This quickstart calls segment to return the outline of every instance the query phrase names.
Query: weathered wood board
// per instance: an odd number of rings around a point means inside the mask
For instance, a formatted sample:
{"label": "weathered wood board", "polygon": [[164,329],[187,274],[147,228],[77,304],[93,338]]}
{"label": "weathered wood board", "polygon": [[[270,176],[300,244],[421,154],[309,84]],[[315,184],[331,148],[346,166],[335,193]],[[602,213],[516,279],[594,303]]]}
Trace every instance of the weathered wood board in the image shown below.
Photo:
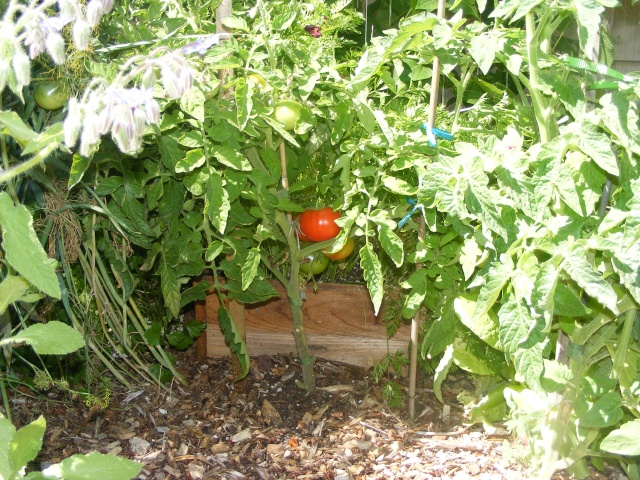
{"label": "weathered wood board", "polygon": [[[318,283],[316,292],[310,284],[303,305],[305,328],[310,351],[319,358],[366,367],[372,366],[388,352],[406,351],[410,335],[409,326],[403,326],[392,339],[386,340],[386,327],[374,314],[369,295],[365,287],[357,285]],[[290,309],[284,290],[279,284],[273,283],[281,296],[259,304],[245,305],[244,312],[247,345],[251,356],[296,353]],[[196,309],[196,318],[207,323],[206,334],[201,337],[198,352],[200,356],[217,357],[229,356],[230,352],[218,324],[217,311],[220,305],[217,295],[212,294],[207,296],[206,302],[199,304]]]}

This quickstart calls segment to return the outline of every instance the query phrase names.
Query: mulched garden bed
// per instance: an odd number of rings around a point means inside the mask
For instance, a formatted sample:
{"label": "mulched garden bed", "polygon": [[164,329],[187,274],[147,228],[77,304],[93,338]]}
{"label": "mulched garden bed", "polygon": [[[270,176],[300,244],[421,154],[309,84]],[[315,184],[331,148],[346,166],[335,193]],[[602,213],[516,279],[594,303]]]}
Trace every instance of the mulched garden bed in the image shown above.
{"label": "mulched garden bed", "polygon": [[[372,380],[371,372],[356,367],[319,360],[316,365],[318,392],[314,397],[307,396],[295,383],[302,379],[296,357],[264,356],[253,359],[249,375],[242,383],[233,385],[230,359],[197,360],[194,348],[184,352],[173,352],[178,358],[177,368],[187,377],[187,386],[174,382],[166,392],[155,385],[142,386],[136,391],[113,391],[108,409],[89,408],[80,400],[56,390],[30,395],[15,393],[11,401],[14,424],[21,426],[43,414],[48,424],[43,450],[32,467],[41,468],[74,454],[96,451],[124,456],[144,464],[139,479],[358,479],[528,479],[525,468],[505,458],[502,445],[511,439],[500,427],[489,435],[480,425],[467,426],[464,409],[457,399],[459,392],[473,389],[473,382],[461,372],[449,376],[443,388],[445,406],[435,399],[426,376],[418,380],[417,410],[419,417],[413,426],[408,425],[405,411],[386,407],[380,391],[381,387]],[[594,473],[593,479],[626,478],[613,468],[603,474]],[[571,478],[557,474],[558,479]]]}

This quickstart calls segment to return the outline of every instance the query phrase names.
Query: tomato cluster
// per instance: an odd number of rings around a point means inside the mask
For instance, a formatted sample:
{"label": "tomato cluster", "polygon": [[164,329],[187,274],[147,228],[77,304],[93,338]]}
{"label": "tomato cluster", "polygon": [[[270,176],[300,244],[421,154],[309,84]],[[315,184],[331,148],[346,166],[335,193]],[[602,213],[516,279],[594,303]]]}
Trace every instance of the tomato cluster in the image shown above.
{"label": "tomato cluster", "polygon": [[[341,229],[334,221],[340,217],[340,212],[335,212],[329,207],[318,209],[309,209],[305,211],[297,218],[298,224],[296,232],[301,242],[322,242],[336,237],[340,233]],[[337,252],[331,253],[324,251],[313,254],[306,258],[300,267],[303,273],[311,273],[315,274],[320,273],[326,269],[330,259],[336,261],[342,260],[348,257],[354,250],[354,239],[349,237],[342,249]]]}

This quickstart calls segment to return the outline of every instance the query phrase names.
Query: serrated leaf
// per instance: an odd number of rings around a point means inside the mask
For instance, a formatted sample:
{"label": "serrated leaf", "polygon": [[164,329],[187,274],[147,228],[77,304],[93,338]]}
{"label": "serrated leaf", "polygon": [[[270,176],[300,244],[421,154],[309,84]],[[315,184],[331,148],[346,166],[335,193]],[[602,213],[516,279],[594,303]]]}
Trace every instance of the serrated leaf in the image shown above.
{"label": "serrated leaf", "polygon": [[412,185],[404,180],[398,178],[382,174],[382,181],[385,188],[394,193],[401,195],[412,196],[416,195],[417,191],[417,186]]}
{"label": "serrated leaf", "polygon": [[618,424],[622,419],[624,415],[622,408],[622,398],[618,392],[608,392],[599,398],[594,402],[586,402],[586,410],[584,411],[578,407],[578,403],[576,403],[576,413],[581,427],[590,428],[596,428],[600,429]]}
{"label": "serrated leaf", "polygon": [[278,14],[274,16],[271,26],[272,30],[280,31],[285,30],[291,26],[295,20],[297,16],[297,12],[286,12],[284,13]]}
{"label": "serrated leaf", "polygon": [[479,35],[471,38],[469,52],[476,63],[485,76],[493,64],[495,59],[496,51],[500,49],[500,43],[496,37],[488,33],[484,32]]}
{"label": "serrated leaf", "polygon": [[524,379],[528,387],[535,391],[541,391],[541,379],[544,369],[543,345],[538,343],[527,348],[521,348],[516,351],[514,357],[514,363],[517,371]]}
{"label": "serrated leaf", "polygon": [[360,249],[360,264],[363,270],[365,279],[373,305],[375,315],[377,315],[383,300],[384,290],[384,282],[380,260],[375,253],[371,244],[368,243]]}
{"label": "serrated leaf", "polygon": [[485,276],[485,282],[482,286],[477,301],[476,308],[473,315],[475,317],[479,317],[486,314],[495,303],[499,296],[504,286],[509,280],[512,274],[513,269],[502,263],[496,262],[491,265],[491,267]]}
{"label": "serrated leaf", "polygon": [[243,81],[239,81],[239,83],[235,89],[236,109],[236,117],[239,130],[244,130],[248,122],[253,106],[253,101],[247,84]]}
{"label": "serrated leaf", "polygon": [[412,318],[421,307],[426,296],[428,283],[427,275],[428,271],[424,267],[413,272],[409,277],[406,282],[411,289],[405,297],[405,299],[402,310],[402,316],[405,318]]}
{"label": "serrated leaf", "polygon": [[387,254],[393,261],[395,265],[399,268],[402,266],[404,258],[404,246],[402,241],[399,236],[388,227],[386,226],[382,226],[379,231],[379,237],[382,247]]}
{"label": "serrated leaf", "polygon": [[241,171],[251,171],[252,169],[251,165],[247,158],[235,149],[225,146],[218,146],[213,153],[216,159],[225,166]]}
{"label": "serrated leaf", "polygon": [[492,311],[479,316],[474,315],[476,308],[476,302],[472,299],[460,296],[454,300],[454,307],[455,311],[462,323],[481,339],[493,348],[501,349],[499,338],[499,322],[497,317]]}
{"label": "serrated leaf", "polygon": [[465,241],[461,249],[460,262],[463,272],[465,280],[468,280],[473,274],[479,258],[481,257],[483,252],[481,251],[475,238],[473,237],[468,237]]}
{"label": "serrated leaf", "polygon": [[71,353],[85,346],[84,338],[78,331],[68,325],[58,321],[51,321],[45,324],[38,324],[32,325],[22,330],[12,337],[4,340],[0,341],[0,345],[11,343],[25,343],[31,346],[36,353],[43,355],[62,355]]}
{"label": "serrated leaf", "polygon": [[84,174],[91,164],[91,157],[84,157],[76,153],[73,156],[69,177],[67,184],[67,188],[70,190],[79,183],[82,179]]}
{"label": "serrated leaf", "polygon": [[165,305],[174,318],[178,318],[180,309],[181,298],[180,289],[180,285],[174,269],[167,265],[167,264],[163,257],[163,260],[160,264],[158,271],[161,282],[161,288]]}
{"label": "serrated leaf", "polygon": [[242,290],[245,291],[247,290],[255,278],[257,274],[258,268],[260,261],[260,252],[259,248],[255,247],[248,251],[246,260],[242,266],[241,272],[242,276]]}
{"label": "serrated leaf", "polygon": [[587,122],[583,122],[578,132],[580,149],[592,159],[600,168],[614,176],[618,176],[620,174],[615,154],[612,151],[610,139],[602,132],[600,132],[597,126]]}
{"label": "serrated leaf", "polygon": [[507,355],[512,356],[516,354],[520,345],[526,341],[529,335],[529,331],[533,328],[534,322],[526,305],[519,301],[511,294],[504,303],[503,302],[498,314],[500,324],[499,337],[502,348]]}
{"label": "serrated leaf", "polygon": [[204,122],[206,100],[202,91],[196,85],[186,91],[180,98],[180,107],[182,111],[192,116],[192,117],[200,122]]}
{"label": "serrated leaf", "polygon": [[214,241],[209,245],[205,251],[205,258],[207,262],[213,262],[222,252],[224,248],[224,244],[220,241]]}
{"label": "serrated leaf", "polygon": [[2,244],[8,263],[28,281],[42,292],[53,298],[61,299],[61,292],[59,282],[55,271],[57,263],[54,259],[48,258],[33,228],[33,220],[31,214],[25,206],[14,204],[7,192],[0,192],[0,225],[2,229]]}
{"label": "serrated leaf", "polygon": [[241,374],[234,380],[239,380],[245,377],[249,370],[250,358],[245,341],[229,311],[223,306],[221,306],[218,311],[218,316],[220,327],[224,333],[225,339],[231,350],[236,355],[242,370]]}
{"label": "serrated leaf", "polygon": [[144,331],[143,335],[146,341],[149,346],[153,347],[161,345],[162,337],[162,325],[159,321],[154,321],[149,328]]}
{"label": "serrated leaf", "polygon": [[434,394],[439,401],[444,404],[441,387],[447,375],[450,368],[453,364],[453,345],[449,345],[445,350],[443,355],[434,373],[433,388]]}
{"label": "serrated leaf", "polygon": [[575,242],[568,250],[563,261],[560,266],[586,293],[611,310],[614,314],[618,314],[617,301],[617,295],[613,289],[602,277],[587,260],[585,247]]}
{"label": "serrated leaf", "polygon": [[196,169],[204,165],[206,159],[204,153],[203,149],[199,148],[188,151],[187,154],[182,159],[178,160],[176,164],[174,169],[176,173],[186,173],[191,172]]}
{"label": "serrated leaf", "polygon": [[227,193],[222,184],[222,178],[218,172],[213,171],[210,175],[206,185],[205,212],[214,226],[223,235],[226,228],[230,206]]}
{"label": "serrated leaf", "polygon": [[601,449],[607,452],[619,455],[634,456],[640,455],[640,442],[637,441],[640,437],[640,419],[636,419],[622,424],[619,428],[609,433],[602,441],[600,445]]}

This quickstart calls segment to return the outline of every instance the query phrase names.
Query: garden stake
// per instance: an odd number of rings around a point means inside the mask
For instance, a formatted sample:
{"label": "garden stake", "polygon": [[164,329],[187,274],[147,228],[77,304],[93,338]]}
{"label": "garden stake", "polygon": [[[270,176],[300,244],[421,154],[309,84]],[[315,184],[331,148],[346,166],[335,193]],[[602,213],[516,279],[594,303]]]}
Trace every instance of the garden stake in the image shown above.
{"label": "garden stake", "polygon": [[[418,339],[421,316],[419,309],[412,319],[411,325],[410,342],[410,364],[409,375],[408,408],[409,419],[412,423],[415,418],[415,399],[417,368],[417,361]],[[437,107],[440,70],[440,65],[439,58],[435,55],[433,63],[433,72],[430,96],[430,107],[428,121],[427,131],[432,131],[434,127]],[[420,242],[424,241],[426,227],[424,215],[421,215],[419,223],[418,240]],[[445,0],[438,0],[438,4],[437,19],[444,19],[445,15]],[[417,263],[416,269],[422,268],[422,263]]]}

